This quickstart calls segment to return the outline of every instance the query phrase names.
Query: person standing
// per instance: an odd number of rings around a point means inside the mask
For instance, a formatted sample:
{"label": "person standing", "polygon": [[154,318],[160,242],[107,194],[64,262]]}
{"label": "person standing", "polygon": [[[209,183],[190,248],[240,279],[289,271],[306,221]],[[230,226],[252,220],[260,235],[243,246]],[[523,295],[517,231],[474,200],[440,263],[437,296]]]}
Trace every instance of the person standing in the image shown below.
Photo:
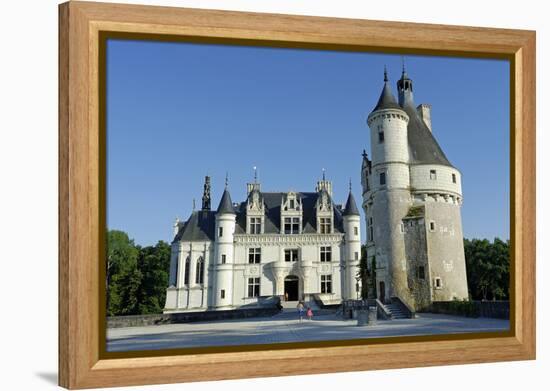
{"label": "person standing", "polygon": [[308,320],[312,320],[313,314],[313,312],[310,306],[309,308],[308,306],[307,310],[306,315],[308,319]]}
{"label": "person standing", "polygon": [[303,317],[304,313],[304,306],[302,302],[299,302],[297,305],[298,313],[299,317],[299,321],[302,322]]}

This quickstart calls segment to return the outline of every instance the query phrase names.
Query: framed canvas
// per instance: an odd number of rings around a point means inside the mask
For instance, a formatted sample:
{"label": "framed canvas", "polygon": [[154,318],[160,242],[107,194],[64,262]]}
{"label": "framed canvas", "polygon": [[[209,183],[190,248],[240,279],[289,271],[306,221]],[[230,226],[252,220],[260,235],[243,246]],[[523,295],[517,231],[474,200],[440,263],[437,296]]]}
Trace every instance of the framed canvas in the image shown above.
{"label": "framed canvas", "polygon": [[[59,6],[59,384],[69,389],[227,379],[535,359],[535,33],[530,31],[220,11],[71,1]],[[217,212],[211,211],[210,174],[206,175],[201,209],[196,211],[194,200],[190,219],[174,223],[172,248],[162,247],[171,264],[160,278],[167,278],[162,303],[154,302],[139,314],[114,309],[109,249],[112,244],[108,210],[114,185],[109,180],[116,155],[133,148],[126,140],[110,138],[112,90],[127,94],[117,99],[127,103],[126,124],[138,113],[139,98],[128,93],[131,84],[112,84],[121,74],[132,71],[131,50],[143,51],[141,44],[148,44],[153,57],[168,61],[156,48],[162,43],[206,48],[195,65],[180,71],[199,70],[220,47],[228,53],[237,50],[278,49],[320,53],[396,56],[433,58],[499,60],[506,64],[504,84],[510,88],[501,110],[510,129],[506,142],[509,147],[509,211],[509,275],[506,292],[494,290],[492,299],[507,296],[506,329],[481,326],[465,333],[450,329],[441,333],[382,334],[360,339],[355,332],[336,339],[336,329],[330,329],[329,337],[277,341],[220,343],[229,324],[209,332],[223,336],[210,344],[159,344],[143,330],[133,334],[116,329],[118,323],[124,326],[202,321],[263,316],[265,309],[257,305],[265,292],[263,276],[255,274],[264,257],[247,235],[281,231],[270,238],[313,232],[335,241],[332,246],[320,244],[317,288],[306,288],[311,266],[302,261],[302,247],[279,248],[281,261],[270,266],[269,297],[278,307],[297,302],[300,315],[303,300],[344,318],[349,314],[359,323],[375,323],[377,317],[395,318],[402,313],[413,319],[423,299],[412,294],[418,281],[428,281],[432,298],[447,291],[444,307],[430,306],[431,311],[495,311],[495,301],[471,304],[464,274],[464,284],[429,272],[438,269],[405,259],[391,273],[413,269],[408,278],[404,273],[402,285],[373,272],[363,278],[373,278],[372,297],[362,291],[360,213],[353,197],[351,179],[347,201],[341,205],[332,202],[332,184],[322,168],[315,195],[290,190],[281,195],[261,192],[256,168],[247,189],[247,200],[239,206],[231,201],[227,176]],[[372,181],[383,191],[398,177],[391,169],[376,171],[374,144],[400,144],[393,130],[418,120],[419,136],[400,152],[411,155],[426,170],[427,180],[436,181],[440,175],[448,176],[447,188],[435,195],[419,192],[417,202],[440,201],[453,206],[461,206],[460,170],[455,170],[431,135],[430,106],[421,104],[415,111],[407,111],[403,102],[412,97],[412,83],[402,63],[398,102],[392,95],[386,70],[380,72],[381,95],[367,119],[373,156],[363,153],[361,175],[363,209],[369,212]],[[421,224],[424,234],[438,231],[459,243],[459,258],[441,260],[441,274],[465,266],[460,217],[450,231],[428,216],[427,207],[411,206],[396,226],[396,235],[416,233],[415,224]],[[233,297],[223,277],[208,287],[208,275],[231,270],[233,250],[219,250],[226,245],[222,235],[238,233],[235,225],[243,224],[240,239],[247,251],[240,293],[243,303],[226,302]],[[186,266],[183,246],[198,242],[184,237],[211,235],[216,262],[209,266],[201,256]],[[372,257],[366,246],[365,258],[375,272],[384,256],[372,243]],[[186,104],[191,106],[202,101],[203,107],[215,107],[214,100],[193,92]],[[374,242],[380,233],[366,215],[366,242]],[[342,274],[326,274],[331,261],[338,261],[342,253]],[[394,292],[414,295],[413,308]],[[306,152],[322,146],[321,140],[304,143]],[[308,227],[305,209],[310,201],[315,209]],[[145,96],[153,82],[147,79],[140,91]],[[222,157],[217,166],[204,170],[225,170]],[[191,290],[203,292],[199,299],[191,297]],[[152,147],[155,133],[145,133]],[[108,62],[121,52],[119,64]],[[211,186],[225,181],[218,174]],[[231,113],[237,101],[226,101]],[[194,223],[201,232],[187,232]],[[407,177],[416,175],[413,168],[407,168]],[[426,143],[436,146],[426,155]],[[264,207],[280,214],[272,218]],[[343,141],[340,129],[334,143]],[[304,323],[314,316],[306,311]],[[132,251],[145,251],[132,243]],[[326,156],[327,165],[337,157]],[[192,222],[204,217],[205,224]],[[230,136],[221,143],[232,144]],[[202,145],[190,145],[201,152]],[[264,82],[273,89],[276,83]],[[249,103],[251,110],[261,110]],[[262,141],[269,148],[271,141]]]}

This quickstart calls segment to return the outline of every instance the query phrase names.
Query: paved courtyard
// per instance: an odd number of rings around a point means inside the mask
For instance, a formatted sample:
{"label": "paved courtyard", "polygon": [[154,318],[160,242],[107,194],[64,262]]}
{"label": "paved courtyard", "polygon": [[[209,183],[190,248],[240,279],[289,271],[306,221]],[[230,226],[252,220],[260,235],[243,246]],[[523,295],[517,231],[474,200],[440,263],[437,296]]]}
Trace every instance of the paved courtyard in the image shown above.
{"label": "paved courtyard", "polygon": [[509,329],[509,320],[484,318],[469,318],[436,314],[418,314],[416,319],[399,319],[388,321],[379,320],[376,325],[358,327],[355,320],[342,320],[334,314],[316,316],[312,321],[299,321],[295,311],[286,311],[272,317],[161,325],[107,329],[107,351],[148,350],[175,348],[238,345],[350,339],[397,336],[432,335],[438,334],[504,331]]}

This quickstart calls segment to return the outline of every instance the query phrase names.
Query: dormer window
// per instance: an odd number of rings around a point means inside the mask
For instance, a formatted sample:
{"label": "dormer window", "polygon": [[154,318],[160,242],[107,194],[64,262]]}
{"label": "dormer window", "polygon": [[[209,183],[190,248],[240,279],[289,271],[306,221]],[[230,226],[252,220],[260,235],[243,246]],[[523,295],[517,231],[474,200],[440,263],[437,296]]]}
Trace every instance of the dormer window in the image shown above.
{"label": "dormer window", "polygon": [[249,218],[249,233],[252,234],[261,234],[261,220],[263,220],[259,217],[253,217]]}
{"label": "dormer window", "polygon": [[284,233],[287,234],[299,234],[300,232],[299,228],[300,222],[299,224],[300,220],[298,217],[288,217],[284,218]]}
{"label": "dormer window", "polygon": [[289,209],[294,210],[295,208],[295,201],[294,199],[290,199],[289,202]]}
{"label": "dormer window", "polygon": [[332,219],[327,217],[325,218],[320,218],[320,233],[323,234],[329,234],[331,233],[331,229],[332,223],[331,225]]}

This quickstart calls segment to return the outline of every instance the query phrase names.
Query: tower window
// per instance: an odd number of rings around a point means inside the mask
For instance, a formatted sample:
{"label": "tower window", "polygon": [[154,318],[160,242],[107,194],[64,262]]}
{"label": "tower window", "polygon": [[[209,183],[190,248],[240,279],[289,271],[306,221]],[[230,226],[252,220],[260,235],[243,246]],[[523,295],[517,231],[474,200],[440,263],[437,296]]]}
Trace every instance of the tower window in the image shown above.
{"label": "tower window", "polygon": [[440,277],[435,277],[434,280],[434,287],[437,289],[441,289],[442,287],[442,281]]}
{"label": "tower window", "polygon": [[355,261],[359,260],[359,252],[355,252],[354,255],[354,260],[357,260]]}
{"label": "tower window", "polygon": [[331,258],[332,250],[330,246],[324,246],[320,247],[320,261],[323,262],[331,262]]}
{"label": "tower window", "polygon": [[384,141],[384,133],[383,131],[379,131],[378,134],[378,141],[379,143],[383,143]]}
{"label": "tower window", "polygon": [[367,220],[367,240],[369,241],[373,241],[373,221],[372,217],[369,217]]}
{"label": "tower window", "polygon": [[223,288],[220,292],[220,297],[221,299],[225,299],[225,291]]}
{"label": "tower window", "polygon": [[431,180],[435,180],[437,179],[436,170],[430,170],[430,178]]}
{"label": "tower window", "polygon": [[248,278],[248,297],[251,298],[255,297],[259,297],[260,293],[260,279],[259,277],[255,277],[253,278]]}
{"label": "tower window", "polygon": [[287,234],[299,234],[299,218],[295,217],[289,218],[291,217],[287,217],[285,218],[284,219],[284,233]]}
{"label": "tower window", "polygon": [[223,236],[223,227],[219,227],[218,232],[218,236],[221,237]]}
{"label": "tower window", "polygon": [[456,174],[453,173],[452,176],[452,182],[455,183],[456,183]]}
{"label": "tower window", "polygon": [[294,262],[298,261],[298,249],[286,249],[284,250],[285,258],[285,262]]}
{"label": "tower window", "polygon": [[434,221],[430,221],[429,226],[431,232],[434,232],[436,228],[436,226]]}
{"label": "tower window", "polygon": [[320,233],[323,234],[327,234],[331,233],[331,218],[320,218]]}
{"label": "tower window", "polygon": [[261,218],[257,217],[253,217],[251,218],[250,219],[250,234],[260,234],[261,232]]}
{"label": "tower window", "polygon": [[250,248],[249,251],[249,264],[261,263],[261,248]]}
{"label": "tower window", "polygon": [[321,275],[321,293],[332,293],[332,275]]}
{"label": "tower window", "polygon": [[221,263],[224,264],[226,263],[226,256],[227,255],[223,254],[221,256]]}
{"label": "tower window", "polygon": [[380,184],[381,186],[386,185],[386,174],[387,173],[383,172],[382,173],[381,172],[379,176],[380,182]]}
{"label": "tower window", "polygon": [[354,226],[354,235],[357,236],[358,236],[358,227],[356,226]]}
{"label": "tower window", "polygon": [[423,280],[425,279],[425,270],[424,266],[418,266],[417,273],[417,278]]}

